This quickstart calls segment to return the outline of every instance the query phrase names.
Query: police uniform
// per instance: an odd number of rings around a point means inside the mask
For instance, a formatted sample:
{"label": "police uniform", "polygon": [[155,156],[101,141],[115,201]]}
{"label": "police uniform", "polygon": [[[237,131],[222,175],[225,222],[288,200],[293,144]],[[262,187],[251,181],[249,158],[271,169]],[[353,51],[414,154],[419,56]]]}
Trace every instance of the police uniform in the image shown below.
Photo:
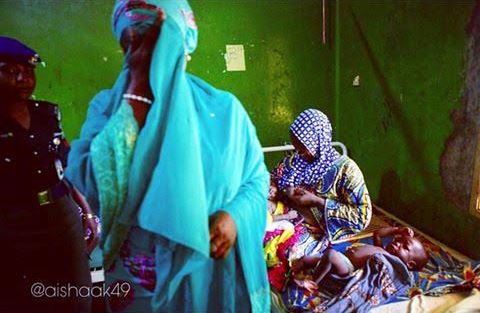
{"label": "police uniform", "polygon": [[[0,313],[22,313],[31,312],[54,313],[90,313],[91,299],[86,292],[91,285],[91,281],[83,227],[78,207],[71,194],[71,185],[63,178],[69,147],[60,124],[60,113],[57,106],[49,102],[31,100],[26,104],[30,117],[30,127],[26,129],[4,111],[0,111],[0,248],[2,252],[0,259]],[[5,62],[26,62],[38,60],[34,51],[14,39],[0,36],[0,61]],[[79,288],[84,287],[84,297],[70,289],[71,294],[60,294],[61,288]],[[38,284],[42,284],[44,293],[48,287],[51,294],[38,294]],[[0,106],[5,105],[0,91]]]}
{"label": "police uniform", "polygon": [[28,131],[11,118],[3,117],[0,123],[0,174],[2,185],[0,196],[4,204],[18,205],[20,203],[35,205],[44,205],[64,195],[68,192],[67,186],[61,182],[63,178],[69,147],[60,124],[60,114],[57,106],[46,101],[32,101],[28,104],[31,118],[31,125]]}

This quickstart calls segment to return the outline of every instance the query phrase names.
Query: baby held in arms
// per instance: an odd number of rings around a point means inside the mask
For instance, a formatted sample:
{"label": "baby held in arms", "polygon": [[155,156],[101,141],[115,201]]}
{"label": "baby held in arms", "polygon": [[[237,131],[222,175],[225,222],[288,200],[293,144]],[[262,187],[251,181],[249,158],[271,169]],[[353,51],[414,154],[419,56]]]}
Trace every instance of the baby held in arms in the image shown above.
{"label": "baby held in arms", "polygon": [[[385,227],[374,232],[374,245],[367,244],[348,248],[344,254],[329,248],[320,256],[307,256],[292,263],[292,269],[294,273],[311,273],[312,281],[305,280],[301,285],[310,290],[317,289],[321,282],[328,273],[334,274],[340,277],[348,277],[357,269],[364,267],[368,259],[373,255],[378,253],[383,254],[389,254],[398,257],[407,267],[410,271],[419,271],[428,263],[429,256],[421,242],[415,237],[413,231],[407,227]],[[388,236],[395,236],[387,246],[383,246],[383,238]]]}
{"label": "baby held in arms", "polygon": [[278,191],[277,187],[271,183],[269,192],[268,203],[267,231],[272,231],[275,229],[280,229],[293,228],[294,226],[293,222],[299,217],[297,211],[286,208],[283,203],[277,200],[277,195]]}

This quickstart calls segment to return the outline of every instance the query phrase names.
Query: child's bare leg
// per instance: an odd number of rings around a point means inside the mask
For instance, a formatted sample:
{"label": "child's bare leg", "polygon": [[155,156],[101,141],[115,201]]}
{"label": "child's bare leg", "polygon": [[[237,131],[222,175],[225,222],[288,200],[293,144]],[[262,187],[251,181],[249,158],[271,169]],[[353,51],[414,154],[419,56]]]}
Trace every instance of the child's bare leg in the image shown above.
{"label": "child's bare leg", "polygon": [[332,249],[327,249],[318,264],[314,271],[313,277],[317,286],[329,272],[331,272],[340,276],[345,276],[349,274],[349,268],[345,264],[343,257],[340,252],[338,252]]}

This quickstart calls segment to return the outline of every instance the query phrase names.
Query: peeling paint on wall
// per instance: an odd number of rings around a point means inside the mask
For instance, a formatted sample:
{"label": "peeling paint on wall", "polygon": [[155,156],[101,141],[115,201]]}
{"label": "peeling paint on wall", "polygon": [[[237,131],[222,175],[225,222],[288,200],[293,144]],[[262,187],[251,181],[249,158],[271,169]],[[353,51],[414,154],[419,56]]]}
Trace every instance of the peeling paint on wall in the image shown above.
{"label": "peeling paint on wall", "polygon": [[465,85],[462,98],[462,107],[458,109],[453,110],[450,116],[455,128],[452,133],[445,142],[445,148],[441,157],[440,168],[440,172],[442,179],[442,184],[447,198],[454,203],[457,208],[467,211],[469,207],[473,176],[473,170],[477,139],[480,122],[480,37],[480,2],[477,2],[467,29],[469,36],[469,41],[467,49],[465,80]]}

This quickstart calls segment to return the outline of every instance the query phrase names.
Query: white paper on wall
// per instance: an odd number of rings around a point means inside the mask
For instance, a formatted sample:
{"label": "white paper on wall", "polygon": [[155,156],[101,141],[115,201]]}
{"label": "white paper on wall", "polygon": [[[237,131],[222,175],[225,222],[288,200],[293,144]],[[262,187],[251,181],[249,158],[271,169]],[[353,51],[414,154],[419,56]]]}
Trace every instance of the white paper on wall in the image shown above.
{"label": "white paper on wall", "polygon": [[226,52],[225,56],[226,64],[227,71],[246,71],[245,59],[244,46],[242,45],[226,45]]}

